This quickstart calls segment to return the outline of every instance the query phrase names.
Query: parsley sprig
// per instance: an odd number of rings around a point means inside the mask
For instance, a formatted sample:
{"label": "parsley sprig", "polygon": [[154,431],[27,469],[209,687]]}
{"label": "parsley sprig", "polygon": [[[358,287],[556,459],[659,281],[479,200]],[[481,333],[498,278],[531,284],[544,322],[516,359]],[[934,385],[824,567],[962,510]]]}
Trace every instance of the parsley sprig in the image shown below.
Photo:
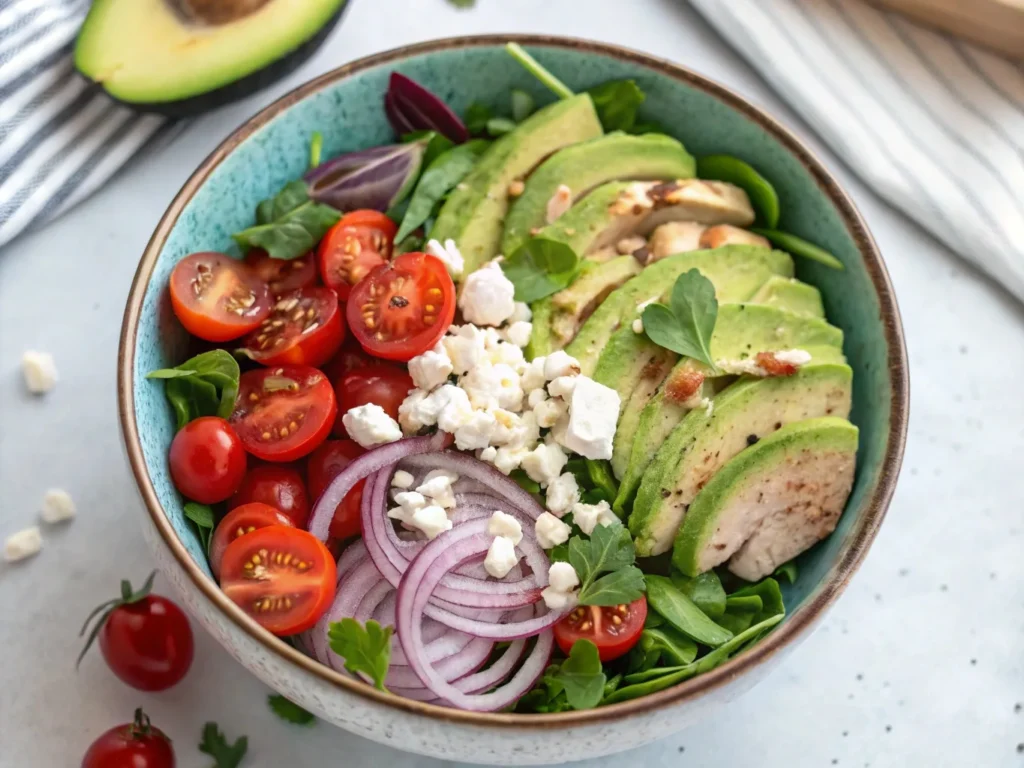
{"label": "parsley sprig", "polygon": [[268,704],[271,710],[279,717],[287,722],[299,725],[310,725],[314,723],[316,719],[314,715],[289,699],[279,694],[273,694],[268,696]]}
{"label": "parsley sprig", "polygon": [[575,535],[569,542],[568,559],[580,578],[579,603],[583,605],[609,606],[632,602],[642,596],[645,587],[643,573],[635,565],[635,552],[632,540],[627,530],[619,522],[608,525],[597,525],[589,539]]}
{"label": "parsley sprig", "polygon": [[203,728],[202,737],[199,747],[200,751],[214,758],[215,762],[213,768],[238,768],[247,752],[248,744],[246,736],[239,737],[233,744],[229,743],[217,724],[213,722],[207,722]]}
{"label": "parsley sprig", "polygon": [[676,280],[671,293],[669,306],[658,303],[651,304],[644,309],[642,319],[645,333],[652,341],[660,346],[704,363],[714,369],[714,363],[710,347],[718,312],[718,305],[713,284],[696,269],[691,269]]}
{"label": "parsley sprig", "polygon": [[364,625],[352,618],[345,618],[340,621],[331,623],[329,629],[329,643],[332,650],[345,659],[345,668],[354,674],[361,673],[368,675],[379,690],[385,690],[384,683],[390,663],[392,627],[382,627],[378,622],[371,620]]}

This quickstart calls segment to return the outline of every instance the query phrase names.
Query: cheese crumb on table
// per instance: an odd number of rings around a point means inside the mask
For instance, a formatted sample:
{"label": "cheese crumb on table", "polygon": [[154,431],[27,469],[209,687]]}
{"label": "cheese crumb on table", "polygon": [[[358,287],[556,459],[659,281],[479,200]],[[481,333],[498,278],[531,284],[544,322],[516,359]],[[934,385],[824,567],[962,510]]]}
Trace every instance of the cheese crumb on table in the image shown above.
{"label": "cheese crumb on table", "polygon": [[73,518],[76,513],[76,507],[69,493],[61,489],[50,489],[44,496],[40,516],[43,521],[49,524],[59,523]]}
{"label": "cheese crumb on table", "polygon": [[7,562],[14,563],[36,555],[42,549],[42,539],[40,530],[36,525],[15,533],[7,537],[4,544],[4,558]]}
{"label": "cheese crumb on table", "polygon": [[32,394],[45,394],[53,389],[58,377],[54,359],[51,354],[30,350],[25,352],[22,357],[22,371],[26,386]]}

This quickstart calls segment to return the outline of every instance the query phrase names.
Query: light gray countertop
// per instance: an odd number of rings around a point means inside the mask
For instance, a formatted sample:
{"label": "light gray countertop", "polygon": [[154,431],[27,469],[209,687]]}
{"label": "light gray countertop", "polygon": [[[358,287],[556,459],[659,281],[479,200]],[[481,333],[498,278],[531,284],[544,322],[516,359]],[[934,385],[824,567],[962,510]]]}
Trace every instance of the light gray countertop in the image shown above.
{"label": "light gray countertop", "polygon": [[[555,32],[621,43],[682,63],[727,84],[775,114],[809,141],[852,193],[888,260],[903,312],[912,369],[912,416],[904,471],[892,508],[867,561],[824,623],[768,680],[713,719],[628,756],[628,765],[661,766],[930,766],[1024,767],[1024,470],[1024,311],[1004,293],[867,190],[681,0],[590,0],[479,0],[476,10],[459,12],[442,0],[356,0],[349,16],[323,49],[286,83],[195,121],[172,143],[148,154],[101,192],[53,225],[17,240],[0,253],[0,537],[33,523],[45,489],[62,486],[74,494],[80,516],[62,529],[44,528],[45,550],[32,561],[0,570],[0,767],[75,767],[92,739],[142,705],[174,740],[181,768],[205,768],[210,762],[194,749],[205,720],[217,720],[229,735],[249,735],[251,768],[308,765],[440,768],[441,762],[392,751],[323,724],[304,731],[280,722],[267,709],[265,688],[198,629],[195,666],[182,685],[161,695],[142,695],[112,677],[96,652],[74,673],[80,621],[127,576],[140,583],[152,566],[138,526],[142,511],[123,454],[116,416],[115,358],[123,306],[138,258],[161,213],[191,170],[234,126],[295,84],[356,57],[425,38],[480,32]],[[18,371],[21,352],[30,348],[53,352],[62,377],[56,390],[41,400],[25,394]],[[590,768],[627,764],[616,757],[585,763]]]}

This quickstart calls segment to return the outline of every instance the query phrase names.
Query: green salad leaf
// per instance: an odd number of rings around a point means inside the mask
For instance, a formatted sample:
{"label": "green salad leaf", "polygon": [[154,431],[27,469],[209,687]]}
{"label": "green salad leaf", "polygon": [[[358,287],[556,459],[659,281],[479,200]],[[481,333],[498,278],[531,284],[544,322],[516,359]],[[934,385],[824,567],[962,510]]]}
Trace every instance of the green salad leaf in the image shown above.
{"label": "green salad leaf", "polygon": [[670,624],[685,635],[700,643],[713,647],[722,645],[733,637],[733,633],[717,624],[701,610],[666,577],[650,574],[646,574],[647,597],[649,606],[658,612]]}
{"label": "green salad leaf", "polygon": [[673,569],[671,576],[672,583],[702,611],[713,619],[719,617],[725,612],[726,604],[726,593],[716,572],[712,570],[691,578]]}
{"label": "green salad leaf", "polygon": [[473,102],[467,108],[464,119],[467,129],[471,135],[480,135],[486,133],[488,121],[494,117],[493,110],[487,105],[477,102]]}
{"label": "green salad leaf", "polygon": [[512,118],[516,123],[520,123],[532,114],[535,110],[535,101],[532,95],[522,89],[514,88],[510,92],[510,100],[511,104]]}
{"label": "green salad leaf", "polygon": [[218,349],[199,354],[174,368],[160,369],[150,372],[145,378],[165,380],[165,394],[175,413],[178,430],[194,419],[203,416],[219,416],[226,419],[232,415],[239,385],[240,371],[238,363],[230,353]]}
{"label": "green salad leaf", "polygon": [[506,44],[506,51],[531,74],[546,87],[561,99],[571,98],[575,93],[538,62],[517,43],[510,42]]}
{"label": "green salad leaf", "polygon": [[331,649],[337,654],[345,659],[345,668],[354,674],[363,673],[369,676],[379,690],[385,690],[384,683],[390,661],[392,626],[382,628],[378,622],[371,620],[363,624],[353,618],[345,618],[340,621],[330,623],[328,636]]}
{"label": "green salad leaf", "polygon": [[580,263],[580,259],[570,246],[562,242],[542,237],[531,237],[500,264],[506,276],[515,285],[515,300],[529,303],[553,294],[569,285],[576,273]]}
{"label": "green salad leaf", "polygon": [[516,129],[516,122],[510,118],[504,117],[495,117],[488,120],[486,124],[487,133],[493,137],[499,137]]}
{"label": "green salad leaf", "polygon": [[576,641],[570,650],[568,658],[564,661],[555,677],[563,686],[568,703],[574,710],[582,710],[596,707],[603,697],[607,679],[603,671],[597,647],[591,640],[580,639]]}
{"label": "green salad leaf", "polygon": [[637,112],[646,98],[644,93],[633,79],[610,81],[588,89],[605,132],[620,131],[632,132],[636,124]]}
{"label": "green salad leaf", "polygon": [[312,169],[317,167],[321,162],[323,142],[323,135],[318,131],[312,134],[310,145],[309,168]]}
{"label": "green salad leaf", "polygon": [[777,567],[773,575],[779,579],[785,579],[790,584],[794,584],[798,575],[798,568],[795,560],[791,560]]}
{"label": "green salad leaf", "polygon": [[581,605],[609,606],[632,602],[642,596],[644,589],[644,575],[635,565],[635,553],[632,540],[628,532],[621,524],[597,525],[589,539],[576,535],[569,541],[568,558],[580,579],[579,601]]}
{"label": "green salad leaf", "polygon": [[642,318],[645,333],[655,344],[704,363],[714,369],[710,346],[711,338],[717,318],[718,308],[714,285],[695,268],[679,276],[672,289],[669,307],[659,303],[651,304],[645,308]]}
{"label": "green salad leaf", "polygon": [[659,662],[665,662],[671,665],[684,665],[690,663],[696,658],[698,647],[696,642],[670,626],[664,626],[656,628],[646,628],[642,631],[639,643],[645,654],[659,653]]}
{"label": "green salad leaf", "polygon": [[[273,258],[290,260],[303,255],[314,247],[341,217],[340,212],[330,206],[307,199],[306,201],[262,223],[233,234],[233,238],[245,252],[253,248],[262,248]],[[258,208],[258,221],[260,216]]]}
{"label": "green salad leaf", "polygon": [[793,255],[815,261],[827,267],[841,271],[845,269],[843,263],[834,255],[820,247],[789,233],[767,228],[751,228],[750,231],[766,238],[774,245],[788,252]]}
{"label": "green salad leaf", "polygon": [[[612,472],[610,462],[606,460],[598,460],[584,459],[588,478],[594,489],[600,491],[604,500],[611,502],[618,495],[618,485]],[[584,503],[593,503],[588,500]]]}
{"label": "green salad leaf", "polygon": [[215,761],[213,768],[239,768],[246,753],[248,746],[247,737],[243,736],[236,740],[233,744],[229,743],[217,724],[213,722],[207,722],[203,728],[202,737],[199,747],[199,751],[212,757]]}
{"label": "green salad leaf", "polygon": [[185,515],[195,526],[202,545],[205,552],[209,553],[211,539],[215,524],[214,512],[210,506],[195,502],[189,501],[184,504],[183,510]]}
{"label": "green salad leaf", "polygon": [[274,197],[264,200],[257,205],[256,212],[256,221],[258,225],[269,224],[275,220],[282,217],[309,200],[307,187],[304,181],[300,179],[288,182]]}
{"label": "green salad leaf", "polygon": [[697,158],[697,177],[701,179],[717,180],[731,183],[743,189],[747,194],[757,214],[757,225],[772,229],[777,228],[780,211],[778,196],[773,186],[751,166],[742,160],[728,155],[713,155]]}
{"label": "green salad leaf", "polygon": [[285,697],[277,694],[268,695],[268,704],[271,710],[279,717],[287,722],[299,725],[310,725],[315,723],[316,717],[311,713]]}

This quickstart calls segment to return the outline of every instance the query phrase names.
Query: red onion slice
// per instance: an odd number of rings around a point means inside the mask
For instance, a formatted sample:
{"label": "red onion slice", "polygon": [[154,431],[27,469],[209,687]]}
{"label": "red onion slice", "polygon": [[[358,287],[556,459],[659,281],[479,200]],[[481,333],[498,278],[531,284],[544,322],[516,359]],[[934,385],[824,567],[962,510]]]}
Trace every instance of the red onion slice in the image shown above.
{"label": "red onion slice", "polygon": [[[487,639],[475,638],[458,652],[432,663],[433,670],[445,680],[451,682],[476,672],[488,659],[494,644]],[[385,683],[386,687],[415,687],[423,684],[410,666],[392,666],[389,670]]]}

